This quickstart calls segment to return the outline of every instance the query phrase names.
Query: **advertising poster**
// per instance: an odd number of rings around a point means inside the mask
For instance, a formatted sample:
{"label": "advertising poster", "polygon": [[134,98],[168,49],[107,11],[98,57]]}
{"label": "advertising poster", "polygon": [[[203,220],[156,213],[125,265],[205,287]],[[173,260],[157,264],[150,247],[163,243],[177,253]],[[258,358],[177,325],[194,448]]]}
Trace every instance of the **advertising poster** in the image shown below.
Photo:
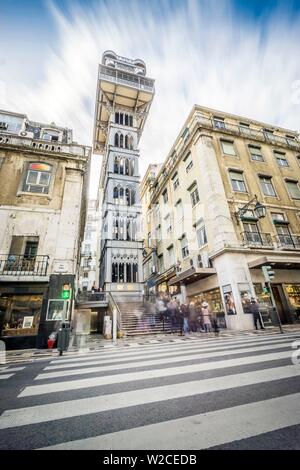
{"label": "advertising poster", "polygon": [[231,285],[227,285],[222,287],[223,294],[224,298],[226,313],[228,315],[236,315],[236,308],[233,295],[231,288]]}

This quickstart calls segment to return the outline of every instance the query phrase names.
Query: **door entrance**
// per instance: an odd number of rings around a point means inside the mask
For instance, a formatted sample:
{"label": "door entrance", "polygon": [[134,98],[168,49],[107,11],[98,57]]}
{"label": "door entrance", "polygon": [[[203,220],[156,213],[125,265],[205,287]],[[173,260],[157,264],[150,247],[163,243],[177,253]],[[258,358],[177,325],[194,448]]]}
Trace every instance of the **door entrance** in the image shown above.
{"label": "door entrance", "polygon": [[272,285],[272,290],[274,297],[278,313],[282,324],[284,324],[289,323],[288,310],[288,306],[285,300],[283,289],[281,285]]}

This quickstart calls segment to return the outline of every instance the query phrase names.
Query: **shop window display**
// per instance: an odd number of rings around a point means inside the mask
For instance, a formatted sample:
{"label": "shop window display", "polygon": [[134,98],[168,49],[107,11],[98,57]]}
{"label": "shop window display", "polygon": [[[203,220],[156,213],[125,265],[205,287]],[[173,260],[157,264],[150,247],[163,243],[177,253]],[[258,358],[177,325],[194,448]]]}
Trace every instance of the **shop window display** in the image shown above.
{"label": "shop window display", "polygon": [[300,321],[300,284],[287,284],[289,285],[285,285],[285,290],[290,304],[295,313],[297,321]]}
{"label": "shop window display", "polygon": [[217,317],[218,324],[220,328],[226,328],[225,314],[222,300],[220,291],[218,288],[212,290],[200,293],[196,295],[190,297],[189,300],[201,305],[203,301],[204,302],[208,302],[210,311],[216,315]]}
{"label": "shop window display", "polygon": [[38,295],[7,295],[3,294],[0,298],[0,310],[2,319],[1,326],[1,336],[36,335],[38,331],[42,301],[42,296]]}

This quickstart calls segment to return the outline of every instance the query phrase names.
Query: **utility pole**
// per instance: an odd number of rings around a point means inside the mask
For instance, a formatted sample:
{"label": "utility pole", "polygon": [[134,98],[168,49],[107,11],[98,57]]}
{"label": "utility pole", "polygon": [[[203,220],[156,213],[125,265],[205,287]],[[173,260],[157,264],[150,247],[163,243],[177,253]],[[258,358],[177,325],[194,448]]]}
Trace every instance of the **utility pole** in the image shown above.
{"label": "utility pole", "polygon": [[275,272],[272,270],[272,266],[266,265],[267,266],[262,266],[262,269],[265,280],[265,288],[270,295],[273,310],[275,310],[277,316],[278,324],[280,331],[280,333],[284,333],[281,322],[278,310],[277,309],[275,299],[272,291],[271,284],[271,280],[273,280],[275,276]]}

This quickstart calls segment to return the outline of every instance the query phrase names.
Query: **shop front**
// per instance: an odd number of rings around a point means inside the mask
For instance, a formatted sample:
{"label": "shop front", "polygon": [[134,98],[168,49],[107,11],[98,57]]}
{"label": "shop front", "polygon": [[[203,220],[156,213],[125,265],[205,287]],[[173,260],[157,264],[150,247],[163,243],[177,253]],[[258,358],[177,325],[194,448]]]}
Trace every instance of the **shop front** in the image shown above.
{"label": "shop front", "polygon": [[15,349],[35,348],[36,344],[41,314],[44,286],[22,286],[5,288],[1,286],[0,293],[0,336],[2,341],[4,341],[8,350]]}
{"label": "shop front", "polygon": [[204,302],[208,303],[210,311],[217,317],[219,328],[226,328],[225,312],[224,310],[221,293],[219,288],[215,288],[207,291],[197,293],[189,297],[187,301],[193,301],[196,305],[200,305]]}

